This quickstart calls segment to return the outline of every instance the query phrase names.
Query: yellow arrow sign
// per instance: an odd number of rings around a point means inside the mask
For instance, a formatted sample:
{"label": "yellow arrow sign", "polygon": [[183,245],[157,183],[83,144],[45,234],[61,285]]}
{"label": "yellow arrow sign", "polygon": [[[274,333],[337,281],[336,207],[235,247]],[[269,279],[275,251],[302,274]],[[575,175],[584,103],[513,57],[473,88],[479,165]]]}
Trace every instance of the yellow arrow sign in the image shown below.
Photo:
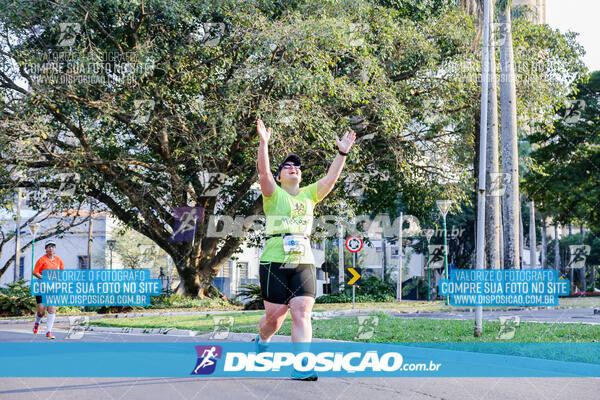
{"label": "yellow arrow sign", "polygon": [[346,269],[352,274],[352,278],[348,281],[348,285],[353,285],[361,276],[354,268],[350,267]]}

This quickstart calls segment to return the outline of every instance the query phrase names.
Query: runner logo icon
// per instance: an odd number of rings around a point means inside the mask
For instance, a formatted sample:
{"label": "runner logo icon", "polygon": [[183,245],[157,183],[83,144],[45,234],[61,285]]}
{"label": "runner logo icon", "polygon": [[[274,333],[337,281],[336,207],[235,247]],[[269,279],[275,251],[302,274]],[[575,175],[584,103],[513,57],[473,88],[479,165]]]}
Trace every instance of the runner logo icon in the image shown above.
{"label": "runner logo icon", "polygon": [[192,375],[207,375],[212,374],[215,370],[217,362],[222,356],[222,346],[195,346],[198,355],[198,359],[195,367],[191,374]]}

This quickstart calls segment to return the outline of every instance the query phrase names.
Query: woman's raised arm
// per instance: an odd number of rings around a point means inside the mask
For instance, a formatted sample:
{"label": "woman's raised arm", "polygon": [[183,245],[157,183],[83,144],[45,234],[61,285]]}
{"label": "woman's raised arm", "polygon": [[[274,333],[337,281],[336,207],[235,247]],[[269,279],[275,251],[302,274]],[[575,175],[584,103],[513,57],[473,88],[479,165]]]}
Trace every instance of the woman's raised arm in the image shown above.
{"label": "woman's raised arm", "polygon": [[259,137],[258,162],[259,178],[262,193],[265,197],[269,197],[274,193],[276,184],[271,171],[268,150],[268,144],[271,134],[271,128],[266,129],[262,120],[258,119],[257,122],[257,130]]}
{"label": "woman's raised arm", "polygon": [[341,140],[336,135],[336,143],[338,147],[338,153],[334,159],[325,177],[321,178],[318,182],[317,187],[317,192],[318,200],[320,201],[330,193],[339,177],[345,163],[347,153],[348,153],[356,138],[355,132],[353,130],[346,132]]}

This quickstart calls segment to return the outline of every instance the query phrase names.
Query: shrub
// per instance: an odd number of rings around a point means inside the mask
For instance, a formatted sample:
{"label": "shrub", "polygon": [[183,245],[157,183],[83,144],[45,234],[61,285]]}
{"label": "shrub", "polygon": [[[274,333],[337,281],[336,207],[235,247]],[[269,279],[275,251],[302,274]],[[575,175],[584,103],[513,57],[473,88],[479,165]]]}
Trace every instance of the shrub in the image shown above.
{"label": "shrub", "polygon": [[[350,293],[343,292],[329,295],[324,295],[316,298],[315,303],[321,304],[332,303],[352,303],[352,294]],[[395,299],[393,295],[386,294],[380,295],[361,295],[357,294],[354,300],[358,303],[371,302],[393,302]]]}
{"label": "shrub", "polygon": [[236,300],[241,298],[243,300],[247,299],[251,299],[244,303],[244,310],[253,310],[264,309],[264,305],[263,300],[262,293],[260,285],[254,284],[248,283],[250,284],[242,284],[241,289],[235,297]]}
{"label": "shrub", "polygon": [[384,296],[388,295],[394,297],[395,295],[395,285],[391,283],[383,281],[378,277],[374,275],[371,275],[367,277],[362,279],[361,285],[357,288],[356,293],[361,295]]}
{"label": "shrub", "polygon": [[0,288],[0,316],[13,316],[30,315],[35,313],[36,307],[35,297],[30,294],[30,287],[25,284],[26,280],[21,280],[8,284],[6,288]]}
{"label": "shrub", "polygon": [[[362,279],[361,285],[356,288],[356,292],[355,301],[359,303],[366,302],[393,302],[395,299],[395,294],[394,285],[388,282],[383,281],[377,276],[372,275]],[[352,289],[348,287],[343,292],[320,296],[314,301],[317,303],[352,303]]]}

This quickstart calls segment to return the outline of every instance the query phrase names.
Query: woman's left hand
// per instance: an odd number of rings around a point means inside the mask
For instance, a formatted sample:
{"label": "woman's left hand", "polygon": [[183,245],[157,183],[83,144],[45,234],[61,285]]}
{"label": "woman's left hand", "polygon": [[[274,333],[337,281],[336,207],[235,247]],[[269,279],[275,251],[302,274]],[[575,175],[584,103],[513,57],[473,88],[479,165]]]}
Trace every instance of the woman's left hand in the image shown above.
{"label": "woman's left hand", "polygon": [[336,136],[336,143],[338,147],[339,151],[343,152],[344,153],[348,153],[356,138],[356,133],[352,130],[346,132],[341,140]]}

